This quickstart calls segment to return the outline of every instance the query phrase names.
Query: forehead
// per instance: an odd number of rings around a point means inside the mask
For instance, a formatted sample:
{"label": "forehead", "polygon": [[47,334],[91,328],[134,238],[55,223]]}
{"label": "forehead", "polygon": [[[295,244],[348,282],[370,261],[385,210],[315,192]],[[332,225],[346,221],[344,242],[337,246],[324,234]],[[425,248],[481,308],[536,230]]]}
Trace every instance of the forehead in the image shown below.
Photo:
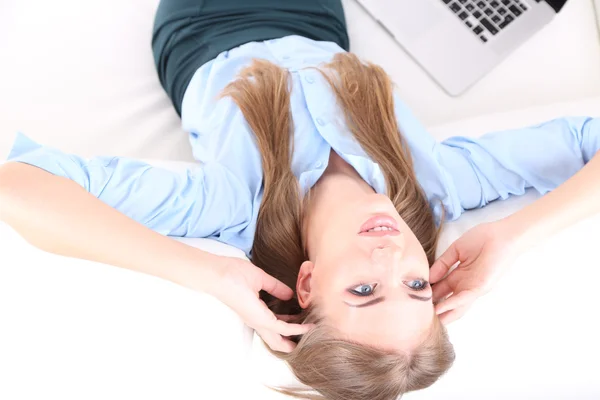
{"label": "forehead", "polygon": [[369,344],[379,347],[383,347],[395,349],[415,346],[423,340],[427,335],[433,322],[434,313],[432,304],[414,300],[407,297],[406,300],[398,301],[387,300],[374,306],[362,308],[354,308],[348,306],[338,299],[339,304],[323,304],[323,311],[325,316],[346,340]]}

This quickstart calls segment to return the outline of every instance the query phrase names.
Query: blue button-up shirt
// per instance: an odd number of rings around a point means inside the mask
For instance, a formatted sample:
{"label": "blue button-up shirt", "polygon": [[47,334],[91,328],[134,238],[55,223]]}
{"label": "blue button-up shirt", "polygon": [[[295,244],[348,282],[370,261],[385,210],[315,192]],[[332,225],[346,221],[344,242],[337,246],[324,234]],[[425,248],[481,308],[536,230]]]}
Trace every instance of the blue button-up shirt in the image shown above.
{"label": "blue button-up shirt", "polygon": [[[345,124],[334,94],[319,72],[310,68],[330,61],[334,54],[344,51],[334,43],[313,41],[296,35],[270,41],[249,43],[221,54],[197,70],[187,89],[182,106],[182,124],[189,134],[194,156],[201,163],[182,174],[123,157],[98,157],[86,159],[38,144],[19,134],[8,159],[37,166],[53,174],[69,178],[109,205],[146,226],[165,235],[212,238],[250,252],[263,192],[260,155],[252,133],[239,109],[230,98],[219,99],[219,94],[253,58],[266,59],[290,71],[292,83],[291,106],[295,130],[292,169],[304,194],[318,181],[327,166],[331,148],[347,162],[380,194],[386,191],[384,177],[379,166],[371,160],[353,137]],[[480,138],[455,137],[437,143],[396,94],[394,99],[397,122],[412,152],[416,175],[428,198],[438,219],[444,206],[447,218],[456,220],[464,210],[481,207],[494,200],[524,193],[526,188],[532,187],[543,193],[555,188],[579,170],[600,148],[600,119],[582,118],[564,118],[528,128],[487,134]]]}

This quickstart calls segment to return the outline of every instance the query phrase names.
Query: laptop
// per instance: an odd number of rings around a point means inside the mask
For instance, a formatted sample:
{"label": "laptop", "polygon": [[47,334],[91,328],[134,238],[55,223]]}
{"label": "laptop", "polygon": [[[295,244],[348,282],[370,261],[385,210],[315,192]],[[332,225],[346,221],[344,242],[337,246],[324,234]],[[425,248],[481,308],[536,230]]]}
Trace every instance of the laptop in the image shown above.
{"label": "laptop", "polygon": [[399,43],[447,93],[453,96],[460,95],[497,65],[520,45],[552,20],[568,0],[357,0]]}

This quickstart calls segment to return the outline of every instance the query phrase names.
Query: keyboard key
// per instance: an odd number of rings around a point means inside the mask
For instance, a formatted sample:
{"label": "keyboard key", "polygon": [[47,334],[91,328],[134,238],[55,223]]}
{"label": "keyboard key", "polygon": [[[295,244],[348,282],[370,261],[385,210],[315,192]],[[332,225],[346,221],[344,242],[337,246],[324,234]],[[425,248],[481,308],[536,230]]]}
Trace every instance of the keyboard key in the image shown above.
{"label": "keyboard key", "polygon": [[501,0],[502,4],[506,5],[506,6],[510,5],[510,0]]}
{"label": "keyboard key", "polygon": [[505,15],[507,12],[508,11],[504,8],[500,8],[497,10],[498,14],[503,15]]}
{"label": "keyboard key", "polygon": [[488,8],[484,10],[484,12],[487,16],[491,16],[494,13],[492,9]]}
{"label": "keyboard key", "polygon": [[451,0],[443,0],[444,3],[447,4],[451,2]]}
{"label": "keyboard key", "polygon": [[452,3],[450,7],[450,9],[456,13],[460,11],[461,9],[460,5],[457,3]]}
{"label": "keyboard key", "polygon": [[482,18],[480,22],[488,31],[494,35],[496,35],[498,32],[497,28],[490,22],[486,18]]}
{"label": "keyboard key", "polygon": [[473,14],[474,17],[479,19],[483,14],[479,11],[475,11]]}
{"label": "keyboard key", "polygon": [[493,18],[491,18],[494,23],[497,23],[501,21],[501,18],[499,16],[495,15],[493,16],[491,17]]}
{"label": "keyboard key", "polygon": [[464,4],[468,1],[466,0],[459,0],[460,5],[461,4]]}
{"label": "keyboard key", "polygon": [[479,21],[471,15],[471,16],[468,17],[467,20],[468,21],[470,22],[472,26],[476,26],[479,25]]}
{"label": "keyboard key", "polygon": [[483,32],[483,28],[480,26],[478,26],[474,28],[473,31],[476,34],[481,34],[479,33]]}
{"label": "keyboard key", "polygon": [[480,38],[482,41],[482,42],[486,43],[488,40],[485,36],[481,35]]}
{"label": "keyboard key", "polygon": [[477,4],[477,5],[480,9],[484,9],[486,6],[485,2],[481,1],[480,0]]}
{"label": "keyboard key", "polygon": [[506,17],[503,22],[499,24],[500,29],[503,29],[514,20],[514,19],[515,18],[510,15],[506,16]]}
{"label": "keyboard key", "polygon": [[521,10],[514,5],[511,5],[509,8],[510,11],[516,16],[520,16],[522,12]]}
{"label": "keyboard key", "polygon": [[463,11],[464,12],[462,12],[458,15],[461,20],[465,20],[468,16],[468,13],[467,13]]}
{"label": "keyboard key", "polygon": [[476,8],[475,7],[473,4],[467,4],[466,7],[467,10],[471,12],[472,11]]}
{"label": "keyboard key", "polygon": [[465,23],[467,27],[472,28],[473,26],[473,25],[470,21],[466,21]]}
{"label": "keyboard key", "polygon": [[498,8],[499,4],[500,6],[499,2],[494,0],[495,1],[493,1],[490,3],[491,7],[496,8]]}
{"label": "keyboard key", "polygon": [[520,6],[523,11],[527,11],[528,9],[526,5],[525,4],[521,4]]}

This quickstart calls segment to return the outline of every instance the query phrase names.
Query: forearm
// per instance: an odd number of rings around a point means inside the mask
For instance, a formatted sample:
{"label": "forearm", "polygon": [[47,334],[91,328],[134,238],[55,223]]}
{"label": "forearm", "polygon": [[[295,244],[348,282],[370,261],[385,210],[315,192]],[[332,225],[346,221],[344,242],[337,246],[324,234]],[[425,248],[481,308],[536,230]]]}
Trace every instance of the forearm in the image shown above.
{"label": "forearm", "polygon": [[[213,278],[214,271],[210,267],[218,257],[158,234],[110,207],[94,197],[77,184],[65,178],[55,176],[35,167],[18,163],[8,163],[0,167],[0,219],[12,227],[29,242],[40,249],[57,254],[100,262],[149,274],[186,286],[193,281],[196,286]],[[192,287],[203,291],[204,287]]]}
{"label": "forearm", "polygon": [[513,234],[519,238],[519,245],[524,249],[532,246],[561,230],[587,217],[600,212],[600,151],[579,171],[556,189],[548,193],[538,200],[501,221],[509,230]]}

